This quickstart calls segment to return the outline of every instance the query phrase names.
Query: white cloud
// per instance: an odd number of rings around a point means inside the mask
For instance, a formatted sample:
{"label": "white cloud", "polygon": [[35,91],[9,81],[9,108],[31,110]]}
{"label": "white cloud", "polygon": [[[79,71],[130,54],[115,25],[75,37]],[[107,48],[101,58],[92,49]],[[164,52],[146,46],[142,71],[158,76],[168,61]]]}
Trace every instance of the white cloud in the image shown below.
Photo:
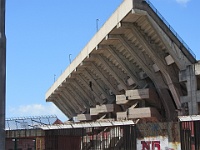
{"label": "white cloud", "polygon": [[5,115],[9,117],[7,118],[14,117],[19,117],[36,116],[51,115],[55,115],[62,121],[66,121],[67,119],[67,117],[52,103],[47,103],[46,105],[38,104],[23,105],[15,107],[9,108],[8,109],[8,115]]}
{"label": "white cloud", "polygon": [[191,0],[176,0],[177,2],[181,4],[185,5]]}

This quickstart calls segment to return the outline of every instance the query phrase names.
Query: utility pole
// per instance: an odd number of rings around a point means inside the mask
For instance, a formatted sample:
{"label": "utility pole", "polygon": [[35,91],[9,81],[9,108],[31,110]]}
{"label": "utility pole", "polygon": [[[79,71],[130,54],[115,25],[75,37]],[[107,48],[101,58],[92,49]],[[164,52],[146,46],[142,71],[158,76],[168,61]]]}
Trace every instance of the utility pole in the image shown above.
{"label": "utility pole", "polygon": [[6,99],[5,101],[6,89],[6,44],[5,27],[5,0],[0,0],[0,150],[5,150],[5,105]]}

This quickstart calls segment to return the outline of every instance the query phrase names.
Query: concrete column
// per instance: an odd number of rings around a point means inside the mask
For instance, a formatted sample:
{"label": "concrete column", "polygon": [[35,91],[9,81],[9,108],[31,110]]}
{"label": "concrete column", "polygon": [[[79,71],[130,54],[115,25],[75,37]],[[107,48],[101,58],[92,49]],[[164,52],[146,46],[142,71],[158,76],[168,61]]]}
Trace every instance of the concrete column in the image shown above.
{"label": "concrete column", "polygon": [[5,148],[5,98],[6,76],[6,44],[5,27],[5,0],[0,0],[0,150],[4,150]]}
{"label": "concrete column", "polygon": [[197,83],[195,73],[195,65],[192,65],[187,67],[188,71],[189,76],[188,74],[187,79],[187,87],[188,95],[190,99],[189,103],[188,101],[189,115],[196,115],[198,114],[198,110],[197,95]]}
{"label": "concrete column", "polygon": [[180,101],[181,99],[181,103],[188,103],[189,115],[197,115],[199,111],[198,104],[199,100],[198,99],[198,95],[199,91],[197,89],[197,85],[196,72],[197,70],[198,72],[198,67],[196,71],[195,67],[196,66],[194,63],[193,65],[187,66],[186,70],[181,71],[179,77],[180,82],[186,82],[186,84],[188,95],[186,96],[181,96]]}

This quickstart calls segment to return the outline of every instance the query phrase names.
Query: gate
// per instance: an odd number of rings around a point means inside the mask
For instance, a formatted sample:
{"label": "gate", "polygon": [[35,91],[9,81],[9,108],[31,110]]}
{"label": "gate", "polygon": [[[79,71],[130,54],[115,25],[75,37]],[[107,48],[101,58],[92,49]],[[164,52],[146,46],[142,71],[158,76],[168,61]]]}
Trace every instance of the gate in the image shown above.
{"label": "gate", "polygon": [[81,149],[84,150],[117,150],[115,149],[119,150],[123,149],[130,150],[128,149],[135,150],[136,148],[136,136],[135,127],[133,126],[114,126],[110,127],[98,127],[90,128],[86,129],[86,135],[82,136],[82,145]]}
{"label": "gate", "polygon": [[200,148],[200,121],[183,121],[185,122],[180,122],[180,129],[181,145],[181,149],[184,150],[199,150]]}
{"label": "gate", "polygon": [[101,150],[136,150],[136,133],[135,126],[129,125],[125,125],[123,126],[119,126],[99,127],[81,128],[65,129],[49,130],[45,131],[45,149],[48,150]]}

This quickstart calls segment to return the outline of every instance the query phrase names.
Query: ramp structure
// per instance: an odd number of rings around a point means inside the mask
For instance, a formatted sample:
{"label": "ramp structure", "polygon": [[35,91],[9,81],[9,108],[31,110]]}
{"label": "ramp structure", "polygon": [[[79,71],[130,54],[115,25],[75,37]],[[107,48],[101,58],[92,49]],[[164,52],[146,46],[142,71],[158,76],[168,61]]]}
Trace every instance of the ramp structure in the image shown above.
{"label": "ramp structure", "polygon": [[77,116],[78,120],[82,121],[93,120],[99,120],[112,118],[116,120],[131,119],[143,121],[169,121],[176,120],[178,115],[194,115],[199,114],[199,91],[198,93],[199,85],[199,65],[195,58],[195,56],[189,48],[148,0],[125,0],[90,41],[58,79],[46,93],[46,101],[54,103],[64,114],[70,118]]}

